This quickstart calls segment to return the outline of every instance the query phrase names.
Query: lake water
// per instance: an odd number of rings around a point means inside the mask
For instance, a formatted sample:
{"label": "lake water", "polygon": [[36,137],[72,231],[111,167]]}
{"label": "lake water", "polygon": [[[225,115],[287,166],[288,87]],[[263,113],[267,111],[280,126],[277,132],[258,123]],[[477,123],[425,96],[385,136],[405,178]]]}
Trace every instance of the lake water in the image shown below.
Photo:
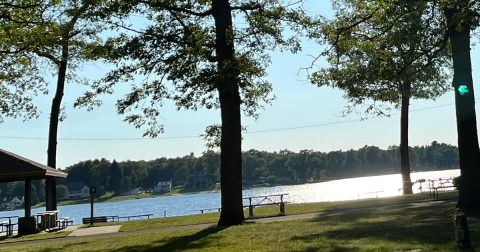
{"label": "lake water", "polygon": [[[283,199],[291,203],[305,203],[314,202],[337,201],[376,197],[385,197],[398,195],[402,195],[401,186],[401,174],[395,174],[393,175],[387,175],[356,178],[337,180],[327,182],[306,184],[249,189],[243,191],[243,196],[253,196],[285,193],[289,194]],[[136,199],[116,202],[95,203],[94,212],[96,216],[110,216],[114,215],[121,216],[128,216],[146,214],[153,214],[152,218],[192,215],[200,213],[200,209],[220,208],[220,192],[207,193],[187,194],[149,198]],[[82,217],[90,217],[90,204],[78,204],[80,205],[58,206],[59,217],[68,217],[76,224],[80,224]],[[460,175],[460,170],[450,170],[427,172],[417,172],[411,174],[412,182],[422,179],[452,178]],[[0,212],[0,216],[24,216],[24,210],[14,210],[16,211]],[[419,184],[416,182],[413,188],[415,193],[420,193]],[[32,214],[45,211],[45,208],[32,209]],[[427,190],[427,183],[422,183],[423,189]]]}

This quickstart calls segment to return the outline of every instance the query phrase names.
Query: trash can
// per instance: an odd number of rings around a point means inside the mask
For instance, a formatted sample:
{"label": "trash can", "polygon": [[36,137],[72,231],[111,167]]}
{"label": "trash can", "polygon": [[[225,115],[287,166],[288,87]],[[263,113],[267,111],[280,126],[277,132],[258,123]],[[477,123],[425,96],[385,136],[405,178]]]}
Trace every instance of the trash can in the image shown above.
{"label": "trash can", "polygon": [[29,217],[19,217],[18,220],[18,236],[29,235],[27,234],[32,234],[36,233],[36,221],[35,217],[31,216]]}

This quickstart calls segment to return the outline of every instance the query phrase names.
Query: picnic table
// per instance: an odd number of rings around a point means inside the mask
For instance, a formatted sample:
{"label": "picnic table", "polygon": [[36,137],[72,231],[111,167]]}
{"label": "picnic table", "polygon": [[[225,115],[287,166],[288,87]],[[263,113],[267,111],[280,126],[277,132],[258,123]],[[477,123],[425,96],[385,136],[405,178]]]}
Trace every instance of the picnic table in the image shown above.
{"label": "picnic table", "polygon": [[54,210],[50,211],[42,212],[35,214],[37,225],[37,229],[42,230],[52,229],[56,227],[57,227],[58,211],[59,210]]}
{"label": "picnic table", "polygon": [[439,191],[444,190],[449,190],[457,187],[454,185],[454,178],[440,178],[438,179],[430,179],[428,180],[429,184],[429,188],[430,194],[432,200],[438,200],[439,198]]}
{"label": "picnic table", "polygon": [[1,220],[5,219],[5,221],[0,222],[1,232],[6,232],[6,237],[11,237],[13,234],[13,226],[17,224],[12,223],[12,219],[14,218],[18,218],[20,216],[6,216],[4,217],[0,217],[0,221]]}
{"label": "picnic table", "polygon": [[279,205],[279,209],[280,215],[285,215],[285,205],[286,201],[284,201],[284,196],[288,195],[288,193],[285,193],[281,194],[264,195],[258,196],[249,196],[241,198],[249,203],[245,204],[244,202],[244,207],[248,207],[249,211],[249,217],[253,217],[253,209],[258,206],[275,205]]}

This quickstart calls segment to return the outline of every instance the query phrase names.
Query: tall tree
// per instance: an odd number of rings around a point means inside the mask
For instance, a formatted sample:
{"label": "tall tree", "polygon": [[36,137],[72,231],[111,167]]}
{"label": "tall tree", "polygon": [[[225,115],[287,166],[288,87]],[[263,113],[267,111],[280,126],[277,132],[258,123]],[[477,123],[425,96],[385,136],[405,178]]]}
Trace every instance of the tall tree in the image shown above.
{"label": "tall tree", "polygon": [[[60,1],[16,0],[7,4],[0,1],[0,6],[7,6],[7,12],[3,8],[0,14],[2,20],[6,20],[6,26],[2,22],[3,30],[9,38],[0,37],[0,48],[4,54],[0,54],[1,59],[8,55],[7,60],[3,60],[0,64],[4,67],[0,72],[0,81],[10,82],[12,89],[1,85],[0,92],[6,96],[0,103],[0,107],[7,116],[17,116],[16,111],[23,109],[29,112],[27,116],[36,115],[35,107],[31,104],[32,97],[23,95],[31,90],[35,95],[39,87],[44,87],[45,83],[44,77],[46,65],[57,77],[55,94],[52,100],[49,125],[49,137],[47,151],[47,165],[56,169],[57,139],[59,121],[63,118],[61,106],[65,87],[67,80],[73,81],[75,76],[74,68],[85,58],[81,55],[89,44],[96,41],[97,28],[88,14],[95,6],[96,0],[72,0]],[[56,210],[56,182],[52,179],[46,179],[47,210]],[[90,22],[84,22],[88,18]]]}
{"label": "tall tree", "polygon": [[383,115],[386,113],[383,106],[379,106],[377,102],[386,102],[391,103],[400,108],[401,113],[400,132],[400,142],[401,170],[404,194],[412,194],[412,185],[410,177],[410,167],[408,142],[409,104],[411,99],[432,99],[448,91],[447,73],[445,70],[448,65],[447,37],[442,33],[445,29],[437,18],[430,18],[431,5],[424,1],[393,1],[388,3],[381,1],[340,0],[335,2],[337,14],[334,20],[326,22],[322,28],[322,42],[326,42],[332,46],[323,53],[331,65],[313,74],[312,81],[320,86],[326,85],[344,90],[349,103],[348,112],[360,105],[367,105],[366,112]]}
{"label": "tall tree", "polygon": [[[75,70],[78,65],[85,60],[83,53],[91,43],[95,43],[98,39],[97,34],[99,33],[98,26],[94,23],[88,14],[93,11],[95,4],[95,0],[67,0],[49,10],[47,15],[43,23],[45,38],[34,45],[29,50],[38,57],[45,59],[56,73],[57,78],[55,94],[52,100],[49,122],[49,128],[47,154],[47,165],[56,169],[57,147],[58,132],[59,122],[65,118],[62,109],[62,101],[66,84],[68,81],[81,83],[86,81],[76,78]],[[46,179],[47,199],[47,210],[53,210],[57,208],[56,203],[56,182],[52,179]]]}
{"label": "tall tree", "polygon": [[123,172],[118,164],[114,159],[110,167],[109,187],[110,190],[113,190],[116,195],[119,195],[122,185]]}
{"label": "tall tree", "polygon": [[470,37],[471,32],[479,23],[479,16],[480,7],[478,1],[461,0],[451,1],[443,1],[442,8],[448,24],[447,34],[450,40],[454,72],[453,85],[455,92],[455,98],[457,125],[458,139],[459,157],[461,172],[461,181],[459,189],[459,194],[458,207],[464,210],[480,207],[480,185],[477,180],[480,176],[480,152],[477,131],[477,125],[473,84],[470,51]]}
{"label": "tall tree", "polygon": [[[224,226],[240,224],[244,220],[242,203],[241,112],[254,116],[264,101],[268,102],[270,98],[271,84],[263,79],[266,74],[265,69],[269,62],[267,51],[272,50],[277,46],[294,51],[299,50],[299,42],[296,36],[285,38],[282,34],[286,26],[290,25],[292,31],[299,31],[299,26],[309,23],[301,7],[301,2],[284,6],[278,0],[242,1],[223,0],[201,1],[182,0],[178,1],[112,1],[105,12],[114,10],[121,19],[110,21],[125,31],[121,35],[107,41],[106,46],[92,52],[92,56],[99,58],[103,57],[119,66],[94,87],[94,91],[87,93],[77,104],[97,103],[96,94],[112,92],[114,84],[122,82],[134,83],[131,92],[117,103],[119,114],[126,114],[126,120],[138,127],[148,125],[145,135],[154,136],[163,131],[163,126],[156,121],[163,99],[168,98],[175,100],[178,107],[195,110],[202,107],[209,109],[219,109],[221,117],[221,172],[222,210],[218,224]],[[126,26],[122,20],[134,14],[143,18],[140,26]],[[138,84],[138,75],[145,77],[143,83]]]}
{"label": "tall tree", "polygon": [[[45,41],[32,50],[37,56],[47,59],[53,66],[57,73],[56,91],[52,101],[50,114],[49,131],[47,154],[47,165],[56,169],[57,146],[58,130],[59,122],[63,119],[62,112],[62,101],[67,80],[68,79],[72,80],[75,75],[73,70],[68,70],[75,67],[82,58],[81,53],[88,45],[91,40],[96,38],[96,28],[89,22],[83,22],[80,20],[89,18],[87,14],[93,6],[94,1],[90,0],[70,0],[63,1],[60,7],[51,11],[52,15],[47,19],[45,23],[48,35]],[[56,203],[56,182],[52,179],[46,179],[47,192],[51,193],[47,195],[47,210],[54,210],[57,208]]]}

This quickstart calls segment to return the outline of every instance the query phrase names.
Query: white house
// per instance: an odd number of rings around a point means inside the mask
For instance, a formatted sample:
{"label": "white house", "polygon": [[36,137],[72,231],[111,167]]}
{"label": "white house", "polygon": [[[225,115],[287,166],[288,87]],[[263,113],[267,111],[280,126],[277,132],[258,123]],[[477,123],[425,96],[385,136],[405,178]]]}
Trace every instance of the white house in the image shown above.
{"label": "white house", "polygon": [[76,182],[67,185],[69,191],[68,198],[71,200],[78,199],[82,199],[90,197],[90,188],[86,185],[80,182]]}
{"label": "white house", "polygon": [[155,184],[154,191],[156,193],[168,192],[171,191],[172,187],[172,185],[171,181],[160,181],[162,182],[158,182],[156,186]]}
{"label": "white house", "polygon": [[15,197],[10,201],[10,205],[14,207],[20,207],[23,203],[24,202],[16,197]]}
{"label": "white house", "polygon": [[23,199],[21,200],[16,197],[13,198],[13,199],[7,202],[7,199],[5,198],[4,197],[3,202],[0,207],[8,210],[15,210],[13,209],[21,207],[23,203]]}

